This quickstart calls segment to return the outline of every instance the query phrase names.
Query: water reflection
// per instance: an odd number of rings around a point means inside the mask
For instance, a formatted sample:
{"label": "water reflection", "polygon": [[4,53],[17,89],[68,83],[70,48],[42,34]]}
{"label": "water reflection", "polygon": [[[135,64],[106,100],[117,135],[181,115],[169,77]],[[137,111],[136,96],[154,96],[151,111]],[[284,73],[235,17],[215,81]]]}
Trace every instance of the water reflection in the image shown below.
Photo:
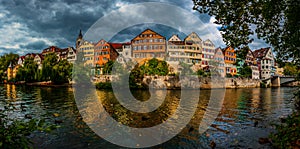
{"label": "water reflection", "polygon": [[[253,89],[227,89],[222,108],[217,118],[211,127],[203,134],[198,134],[198,128],[204,114],[209,101],[211,90],[201,90],[197,109],[191,121],[176,137],[161,145],[152,148],[160,148],[171,149],[178,148],[208,148],[211,141],[215,142],[218,148],[262,148],[260,147],[268,148],[268,146],[260,145],[257,141],[259,137],[266,137],[273,129],[270,124],[277,121],[280,116],[290,114],[293,107],[292,99],[294,88],[286,88],[264,89],[257,88]],[[72,88],[30,87],[10,85],[2,85],[0,88],[0,106],[1,112],[6,114],[10,117],[16,119],[26,120],[25,115],[30,115],[34,118],[44,118],[49,123],[57,123],[62,126],[50,134],[37,133],[32,136],[32,139],[35,143],[34,147],[39,148],[121,148],[102,139],[92,132],[82,119],[78,111],[74,100]],[[111,91],[97,91],[106,110],[115,120],[132,127],[151,127],[162,123],[172,116],[177,108],[180,100],[180,91],[167,91],[166,99],[158,109],[152,112],[145,114],[134,113],[125,109],[118,102]],[[143,99],[149,98],[149,92],[143,91],[134,91],[134,96]],[[60,114],[57,117],[53,115],[55,113]],[[179,117],[183,115],[175,115]]]}

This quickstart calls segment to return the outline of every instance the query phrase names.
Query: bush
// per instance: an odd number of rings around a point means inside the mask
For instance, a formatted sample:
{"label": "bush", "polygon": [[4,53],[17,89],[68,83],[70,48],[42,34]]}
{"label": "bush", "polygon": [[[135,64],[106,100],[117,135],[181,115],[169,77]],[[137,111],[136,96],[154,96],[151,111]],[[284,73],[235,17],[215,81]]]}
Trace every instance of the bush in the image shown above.
{"label": "bush", "polygon": [[44,120],[39,120],[32,119],[28,122],[23,122],[15,120],[11,120],[7,118],[4,114],[0,113],[0,148],[9,149],[23,148],[25,149],[29,148],[32,143],[29,139],[28,137],[32,132],[36,131],[36,130],[49,132],[54,129],[58,127],[54,125],[46,125]]}
{"label": "bush", "polygon": [[98,82],[100,83],[96,83],[96,88],[99,89],[112,89],[112,86],[110,82]]}
{"label": "bush", "polygon": [[277,133],[269,135],[272,140],[273,144],[274,147],[279,148],[285,149],[286,148],[299,148],[300,146],[299,141],[300,143],[300,117],[299,113],[297,113],[295,112],[284,120],[285,122],[279,125],[275,125],[277,132]]}

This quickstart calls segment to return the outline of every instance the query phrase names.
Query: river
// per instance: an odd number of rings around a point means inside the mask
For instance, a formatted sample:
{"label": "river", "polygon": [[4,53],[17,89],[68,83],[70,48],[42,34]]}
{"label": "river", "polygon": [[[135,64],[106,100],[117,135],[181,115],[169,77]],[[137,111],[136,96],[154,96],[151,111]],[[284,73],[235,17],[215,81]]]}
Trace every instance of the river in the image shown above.
{"label": "river", "polygon": [[[283,88],[258,88],[236,89],[227,89],[225,93],[225,98],[221,109],[217,117],[213,123],[205,133],[199,134],[198,127],[205,112],[208,104],[211,90],[201,90],[198,106],[196,111],[192,119],[180,133],[170,140],[160,145],[155,146],[151,148],[169,149],[180,148],[209,148],[212,141],[216,144],[216,148],[271,148],[269,144],[259,144],[257,139],[268,137],[269,133],[275,131],[271,123],[278,123],[280,118],[289,115],[294,107],[292,99],[295,88]],[[36,132],[29,136],[34,143],[32,147],[37,148],[123,148],[106,141],[94,133],[83,120],[77,108],[73,93],[73,89],[68,87],[39,87],[6,85],[0,85],[0,111],[11,118],[26,121],[28,116],[39,119],[45,119],[47,123],[53,124],[57,123],[60,127],[50,133]],[[157,110],[147,115],[141,115],[126,111],[124,112],[124,108],[119,108],[112,91],[100,90],[96,92],[101,98],[103,104],[111,115],[120,122],[129,126],[140,127],[147,127],[154,126],[163,122],[174,113],[179,102],[180,90],[171,90],[167,91],[167,98],[161,107]],[[150,95],[148,91],[133,91],[133,95],[140,100],[148,99]],[[159,96],[160,91],[155,91]],[[191,94],[196,90],[190,90]],[[123,118],[124,113],[126,114]]]}

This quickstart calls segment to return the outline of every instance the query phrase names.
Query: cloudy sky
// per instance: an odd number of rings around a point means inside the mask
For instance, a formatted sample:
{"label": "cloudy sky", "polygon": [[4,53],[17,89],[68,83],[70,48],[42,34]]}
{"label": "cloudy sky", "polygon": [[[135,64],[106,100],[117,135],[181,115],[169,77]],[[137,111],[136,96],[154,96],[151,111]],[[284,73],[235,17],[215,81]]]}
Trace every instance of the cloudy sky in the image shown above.
{"label": "cloudy sky", "polygon": [[[131,39],[140,32],[147,28],[150,28],[165,36],[168,38],[173,34],[179,34],[180,36],[184,36],[183,32],[190,32],[194,31],[198,33],[203,40],[221,36],[217,31],[217,26],[212,23],[214,19],[204,14],[200,14],[192,10],[193,5],[192,0],[125,0],[52,0],[0,0],[0,55],[11,52],[17,53],[22,55],[31,52],[39,53],[43,49],[51,45],[55,45],[62,48],[73,46],[77,37],[80,28],[85,33],[100,19],[110,14],[115,11],[119,11],[119,13],[130,14],[130,19],[140,18],[147,14],[143,13],[139,13],[142,8],[134,9],[125,6],[132,4],[139,4],[142,2],[158,2],[171,4],[181,8],[190,13],[183,13],[178,16],[173,23],[178,24],[182,23],[182,20],[188,21],[191,26],[180,26],[176,28],[169,28],[165,26],[146,23],[124,28],[118,35],[114,35],[112,39],[104,39],[115,42],[119,42],[127,41]],[[267,46],[263,41],[256,40],[250,46],[255,49]],[[165,13],[165,15],[154,13],[156,19],[162,18],[172,14]],[[204,24],[199,25],[190,14],[196,16]],[[209,34],[202,32],[204,29],[209,30]],[[218,46],[224,46],[221,42],[215,45]],[[112,22],[116,21],[118,17],[111,19]],[[109,30],[110,26],[104,26]]]}

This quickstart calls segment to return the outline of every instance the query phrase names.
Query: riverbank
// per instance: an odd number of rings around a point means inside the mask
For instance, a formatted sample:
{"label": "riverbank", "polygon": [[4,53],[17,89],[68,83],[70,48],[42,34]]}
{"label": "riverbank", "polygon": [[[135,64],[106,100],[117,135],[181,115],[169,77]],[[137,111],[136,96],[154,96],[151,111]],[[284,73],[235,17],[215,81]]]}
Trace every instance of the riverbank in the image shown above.
{"label": "riverbank", "polygon": [[[154,89],[160,89],[177,90],[182,88],[199,89],[225,88],[227,89],[250,88],[259,88],[274,87],[266,84],[260,80],[255,79],[243,78],[216,78],[206,77],[182,77],[180,80],[178,76],[144,76],[139,83],[136,83],[133,85],[129,83],[131,89],[147,89],[150,87]],[[106,75],[95,78],[97,79],[93,78],[93,82],[96,86],[97,89],[111,89],[111,82],[115,82],[121,85],[122,81],[118,76]],[[4,84],[25,85],[31,86],[50,87],[72,87],[74,84],[74,82],[68,83],[59,84],[55,84],[50,81],[27,83],[23,81],[21,82],[9,82]],[[292,82],[281,86],[283,87],[295,87],[300,85],[300,80],[296,82]]]}
{"label": "riverbank", "polygon": [[[144,76],[144,77],[140,83],[133,84],[130,84],[130,87],[134,89],[145,89],[149,87],[153,88],[154,89],[163,89],[174,90],[183,88],[198,89],[202,89],[223,88],[231,89],[240,88],[257,88],[261,87],[261,81],[259,80],[250,79],[246,78],[213,78],[213,80],[209,77],[182,77],[180,80],[178,76]],[[105,76],[99,78],[98,81],[95,81],[96,87],[99,89],[110,89],[111,87],[111,82],[121,82],[118,77],[109,77]]]}
{"label": "riverbank", "polygon": [[72,87],[72,84],[70,83],[56,84],[54,84],[50,82],[35,82],[33,83],[25,83],[25,85],[30,86],[46,87]]}
{"label": "riverbank", "polygon": [[19,82],[15,82],[1,83],[3,84],[18,85],[34,86],[41,87],[72,87],[72,83],[55,84],[54,85],[51,81],[45,82],[37,82],[27,83],[23,81]]}

